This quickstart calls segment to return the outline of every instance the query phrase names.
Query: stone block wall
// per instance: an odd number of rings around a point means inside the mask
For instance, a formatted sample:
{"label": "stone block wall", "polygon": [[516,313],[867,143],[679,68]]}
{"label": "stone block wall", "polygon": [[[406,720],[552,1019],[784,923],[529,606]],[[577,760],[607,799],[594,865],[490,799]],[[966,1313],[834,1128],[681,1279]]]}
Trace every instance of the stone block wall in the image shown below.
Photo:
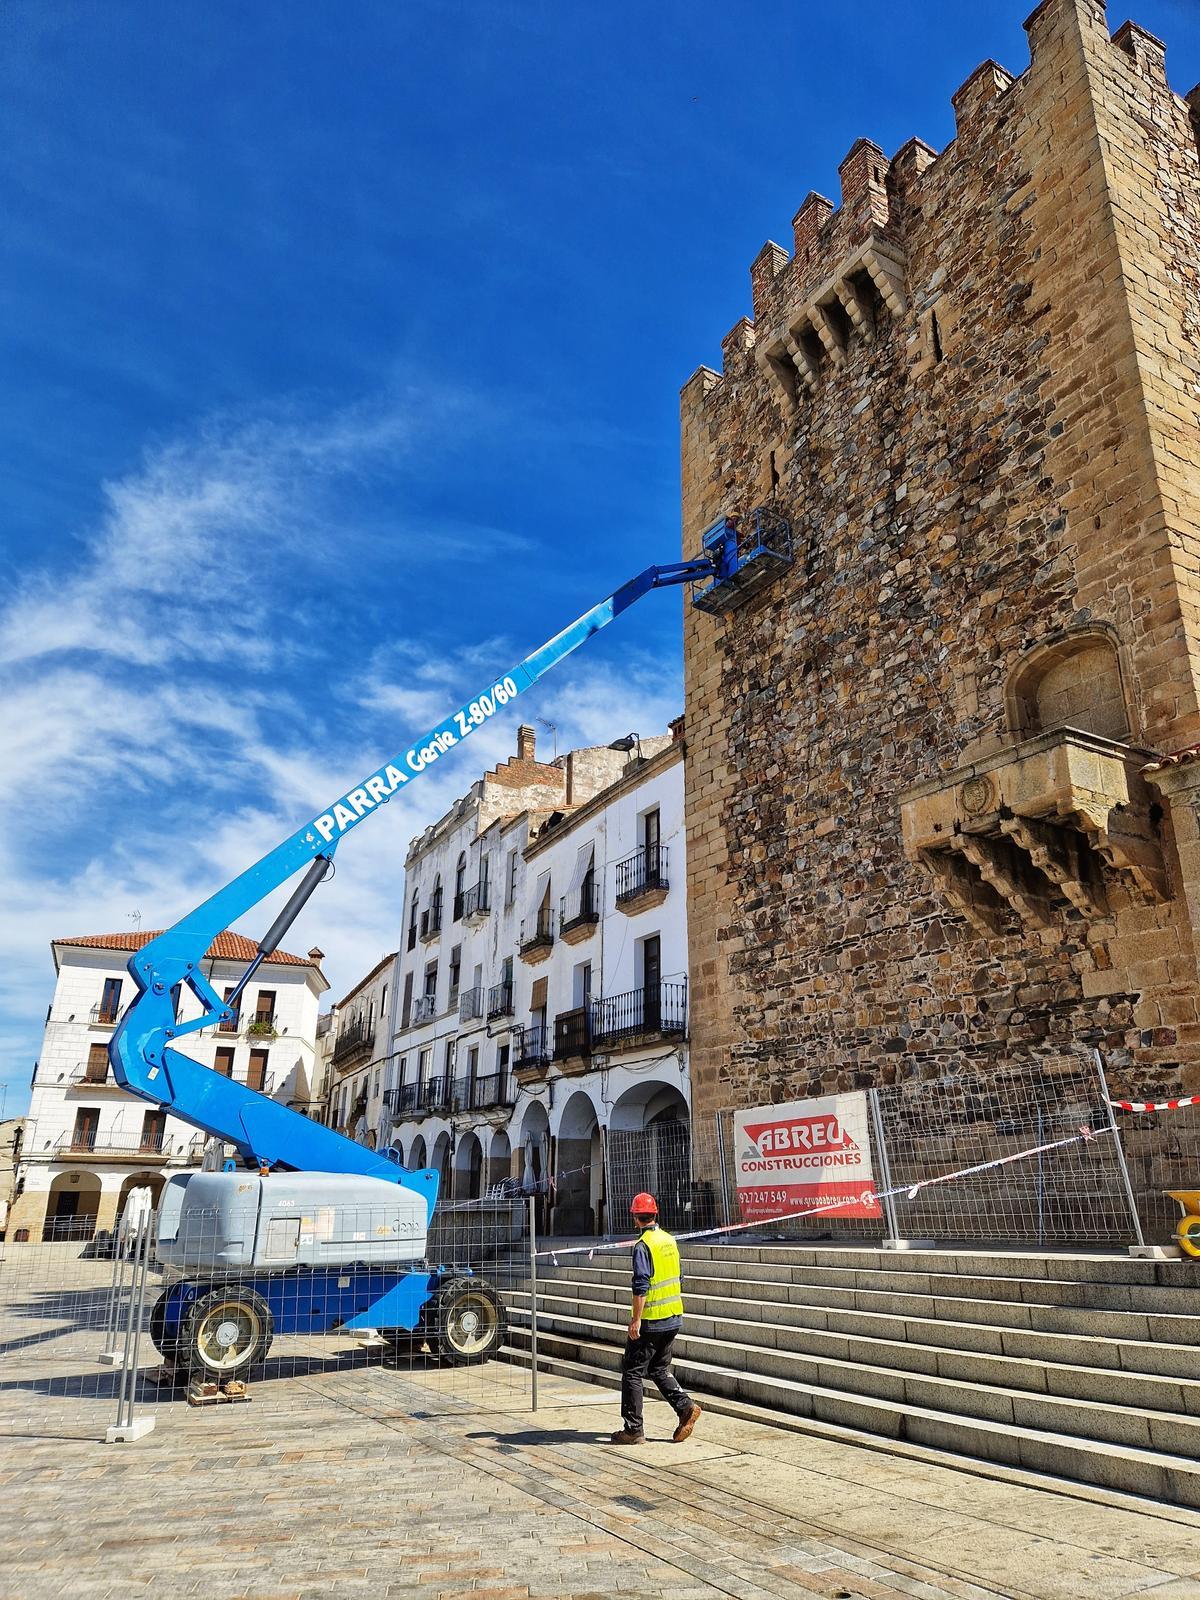
{"label": "stone block wall", "polygon": [[[1187,762],[1137,778],[1155,756],[1200,741],[1200,590],[1200,159],[1190,105],[1169,90],[1160,43],[1131,24],[1110,37],[1101,0],[1044,0],[1027,23],[1032,59],[1020,78],[985,62],[953,96],[957,136],[941,154],[913,138],[890,161],[871,140],[858,140],[841,166],[841,206],[810,193],[794,219],[794,254],[768,243],[751,266],[753,320],[741,319],[723,342],[723,373],[701,368],[682,390],[683,548],[691,556],[711,521],[772,503],[791,521],[793,567],[728,621],[688,608],[685,622],[691,1049],[695,1112],[969,1067],[1078,1066],[1084,1041],[1104,1041],[1130,1090],[1200,1088],[1194,923],[1200,912],[1195,789]],[[1134,802],[1067,791],[1063,812],[1016,822],[1002,809],[982,842],[968,814],[953,871],[976,887],[987,917],[966,921],[947,892],[940,855],[905,850],[900,808],[909,789],[960,780],[1063,721],[1110,742],[1142,795],[1137,862],[1113,842]],[[1087,855],[1088,884],[1064,890],[1065,859]]]}

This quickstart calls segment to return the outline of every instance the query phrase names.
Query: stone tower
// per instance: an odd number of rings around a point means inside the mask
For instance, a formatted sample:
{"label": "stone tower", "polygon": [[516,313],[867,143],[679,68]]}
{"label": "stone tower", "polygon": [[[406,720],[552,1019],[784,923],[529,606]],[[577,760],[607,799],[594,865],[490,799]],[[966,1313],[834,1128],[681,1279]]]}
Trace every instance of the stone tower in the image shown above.
{"label": "stone tower", "polygon": [[773,505],[791,522],[793,566],[729,620],[689,610],[685,634],[692,1066],[696,1113],[969,1066],[1078,1063],[1086,1041],[1105,1042],[1131,1090],[1200,1088],[1196,947],[1200,918],[1200,220],[1199,91],[1182,100],[1167,86],[1162,43],[1129,22],[1110,38],[1102,0],[1045,0],[1027,21],[1031,62],[1019,79],[988,61],[953,95],[957,136],[941,154],[914,138],[892,157],[860,138],[840,165],[841,206],[810,192],[795,217],[793,253],[768,242],[751,267],[753,321],[740,320],[723,342],[723,374],[701,367],[681,393],[684,553],[715,519]]}

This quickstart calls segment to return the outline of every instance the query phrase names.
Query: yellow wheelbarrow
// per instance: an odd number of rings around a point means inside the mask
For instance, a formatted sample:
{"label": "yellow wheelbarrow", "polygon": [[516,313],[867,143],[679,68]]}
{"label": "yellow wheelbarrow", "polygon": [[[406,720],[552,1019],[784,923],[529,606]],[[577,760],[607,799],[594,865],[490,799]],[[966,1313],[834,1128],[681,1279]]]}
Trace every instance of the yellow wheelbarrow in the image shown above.
{"label": "yellow wheelbarrow", "polygon": [[1167,1191],[1169,1197],[1176,1201],[1180,1208],[1181,1215],[1174,1236],[1181,1249],[1191,1257],[1200,1257],[1200,1191]]}

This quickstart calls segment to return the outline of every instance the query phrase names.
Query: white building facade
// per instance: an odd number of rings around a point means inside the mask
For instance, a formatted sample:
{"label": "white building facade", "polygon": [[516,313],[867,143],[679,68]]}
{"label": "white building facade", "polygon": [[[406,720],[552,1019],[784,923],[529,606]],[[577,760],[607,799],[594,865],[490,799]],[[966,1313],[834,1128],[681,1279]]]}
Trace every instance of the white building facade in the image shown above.
{"label": "white building facade", "polygon": [[[205,1141],[196,1128],[118,1087],[113,1078],[106,1050],[116,1024],[135,992],[126,967],[129,955],[157,936],[153,933],[130,933],[57,940],[51,946],[58,978],[46,1020],[42,1051],[33,1075],[31,1103],[21,1150],[7,1236],[12,1241],[87,1237],[116,1223],[132,1188],[147,1188],[155,1198],[170,1170],[199,1162]],[[314,1075],[319,996],[328,988],[315,950],[306,958],[277,952],[261,965],[240,1000],[235,1020],[188,1036],[181,1047],[198,1062],[287,1103],[306,1102]],[[217,937],[204,960],[204,973],[219,995],[228,996],[258,949],[252,940],[225,932]],[[186,988],[177,999],[180,1021],[200,1016],[200,1005]]]}
{"label": "white building facade", "polygon": [[[670,1210],[685,1206],[688,1186],[687,950],[681,725],[669,734],[571,752],[548,766],[561,780],[515,783],[498,796],[491,773],[411,847],[406,867],[405,924],[398,966],[400,1000],[392,1049],[396,1061],[392,1143],[409,1167],[432,1165],[443,1173],[443,1190],[459,1199],[475,1198],[503,1179],[545,1197],[545,1219],[557,1235],[594,1233],[624,1225],[626,1174],[652,1179]],[[517,761],[535,765],[532,731],[525,728]]]}
{"label": "white building facade", "polygon": [[397,957],[395,950],[387,955],[334,1007],[326,1088],[329,1125],[348,1137],[376,1149],[386,1148],[391,1141],[392,1100],[396,1063],[390,1052]]}

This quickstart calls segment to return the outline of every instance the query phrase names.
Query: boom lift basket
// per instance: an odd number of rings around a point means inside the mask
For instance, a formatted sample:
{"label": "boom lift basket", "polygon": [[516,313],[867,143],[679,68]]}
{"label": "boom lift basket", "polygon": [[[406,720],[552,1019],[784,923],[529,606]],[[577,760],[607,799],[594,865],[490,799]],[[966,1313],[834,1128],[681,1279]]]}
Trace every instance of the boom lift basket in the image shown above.
{"label": "boom lift basket", "polygon": [[772,507],[764,506],[752,510],[749,529],[740,530],[737,519],[725,518],[713,524],[702,536],[702,550],[714,563],[718,575],[710,580],[695,580],[692,585],[692,604],[696,608],[714,615],[723,615],[738,609],[792,565],[792,545],[790,523]]}

